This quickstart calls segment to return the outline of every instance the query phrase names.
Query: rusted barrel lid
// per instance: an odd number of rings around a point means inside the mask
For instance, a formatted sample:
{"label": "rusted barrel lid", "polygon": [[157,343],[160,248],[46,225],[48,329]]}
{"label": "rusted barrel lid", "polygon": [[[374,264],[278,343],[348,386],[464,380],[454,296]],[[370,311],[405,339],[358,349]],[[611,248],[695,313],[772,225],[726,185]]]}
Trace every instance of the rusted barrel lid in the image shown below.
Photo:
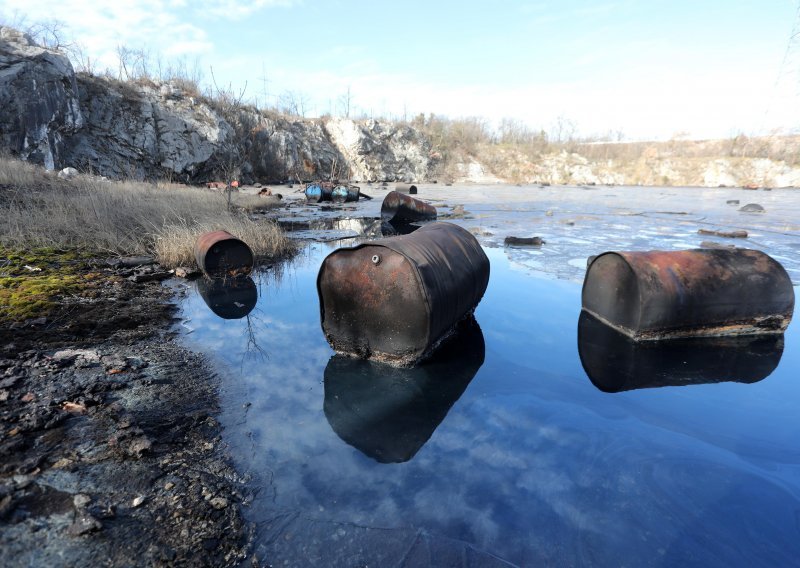
{"label": "rusted barrel lid", "polygon": [[201,235],[195,242],[194,253],[199,268],[207,275],[211,277],[234,277],[248,274],[253,270],[254,258],[251,249],[242,241],[226,231],[220,230]]}
{"label": "rusted barrel lid", "polygon": [[395,368],[384,364],[338,355],[331,357],[324,371],[324,413],[332,429],[341,439],[367,456],[381,463],[398,463],[410,460],[427,441],[468,386],[484,362],[485,346],[481,330],[474,318],[469,318],[458,325],[456,333],[449,337],[430,359],[415,368]]}
{"label": "rusted barrel lid", "polygon": [[745,249],[718,250],[697,249],[683,251],[607,252],[597,256],[588,267],[582,290],[582,308],[635,340],[660,339],[675,337],[741,335],[784,332],[791,319],[794,306],[794,291],[788,275],[779,263],[761,251]]}
{"label": "rusted barrel lid", "polygon": [[437,213],[436,208],[429,204],[396,191],[392,191],[386,195],[382,204],[381,211],[381,215],[382,221],[397,224],[409,223],[418,221],[433,220],[437,218]]}
{"label": "rusted barrel lid", "polygon": [[599,390],[611,393],[637,389],[725,382],[755,383],[766,378],[777,368],[782,356],[784,344],[784,334],[726,337],[699,337],[671,339],[662,341],[635,341],[584,311],[580,315],[578,327],[578,350],[584,370],[591,381]]}
{"label": "rusted barrel lid", "polygon": [[472,312],[484,294],[489,280],[489,260],[472,234],[457,225],[439,222],[427,225],[411,234],[367,242],[351,248],[342,248],[332,253],[323,261],[317,280],[322,327],[328,341],[337,352],[390,362],[396,365],[410,365],[427,356],[444,336],[452,330],[457,322]]}

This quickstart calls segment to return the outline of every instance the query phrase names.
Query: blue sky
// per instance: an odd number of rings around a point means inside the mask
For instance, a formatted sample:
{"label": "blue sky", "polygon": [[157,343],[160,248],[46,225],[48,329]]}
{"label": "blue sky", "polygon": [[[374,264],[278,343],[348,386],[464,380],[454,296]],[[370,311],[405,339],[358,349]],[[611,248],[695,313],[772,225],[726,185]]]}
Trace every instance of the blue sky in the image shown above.
{"label": "blue sky", "polygon": [[166,60],[182,57],[197,62],[208,80],[212,66],[218,84],[241,90],[247,81],[246,97],[271,103],[302,100],[307,116],[342,113],[342,97],[349,87],[354,111],[370,116],[411,116],[420,112],[459,116],[482,116],[493,122],[507,116],[523,120],[532,127],[551,130],[556,123],[570,121],[582,135],[622,132],[629,139],[724,136],[800,128],[800,37],[784,59],[798,12],[797,0],[779,0],[525,1],[466,2],[413,0],[400,3],[335,0],[121,0],[99,6],[76,0],[0,0],[0,16],[7,22],[58,19],[99,65],[116,69],[116,45],[146,49]]}

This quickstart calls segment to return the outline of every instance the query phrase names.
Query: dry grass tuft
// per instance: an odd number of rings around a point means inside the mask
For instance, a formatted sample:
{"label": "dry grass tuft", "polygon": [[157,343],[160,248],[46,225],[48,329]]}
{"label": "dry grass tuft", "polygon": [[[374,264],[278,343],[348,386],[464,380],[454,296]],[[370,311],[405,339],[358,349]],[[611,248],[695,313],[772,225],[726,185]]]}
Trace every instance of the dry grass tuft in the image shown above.
{"label": "dry grass tuft", "polygon": [[132,182],[113,182],[82,175],[67,181],[30,164],[7,158],[0,158],[0,245],[13,248],[48,247],[78,249],[122,255],[153,254],[166,266],[192,263],[192,250],[196,237],[206,230],[225,229],[246,241],[258,257],[277,257],[290,252],[292,245],[275,224],[268,221],[251,221],[243,210],[227,212],[225,196],[212,191],[175,185]]}

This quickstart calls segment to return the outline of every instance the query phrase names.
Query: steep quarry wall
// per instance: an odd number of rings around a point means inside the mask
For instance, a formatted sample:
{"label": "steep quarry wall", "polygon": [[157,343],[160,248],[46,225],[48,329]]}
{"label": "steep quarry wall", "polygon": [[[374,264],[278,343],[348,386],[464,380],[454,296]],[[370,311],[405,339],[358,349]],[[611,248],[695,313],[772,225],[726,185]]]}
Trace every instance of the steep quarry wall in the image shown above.
{"label": "steep quarry wall", "polygon": [[0,146],[21,158],[54,169],[70,166],[83,171],[115,178],[135,177],[141,179],[165,178],[189,182],[204,181],[230,172],[246,180],[305,180],[334,177],[362,180],[422,180],[428,177],[431,164],[428,139],[411,128],[369,121],[362,123],[341,119],[309,120],[259,112],[253,108],[219,109],[213,102],[182,92],[178,86],[147,81],[125,82],[75,73],[66,55],[37,46],[20,32],[4,27],[0,29]]}
{"label": "steep quarry wall", "polygon": [[[800,169],[781,160],[725,154],[709,157],[677,156],[662,145],[633,144],[623,158],[594,158],[590,147],[532,155],[518,148],[487,144],[469,152],[459,149],[443,164],[444,149],[435,146],[423,131],[405,124],[340,118],[308,119],[258,111],[254,107],[230,106],[182,90],[179,85],[141,80],[128,82],[76,73],[65,54],[37,46],[30,38],[12,28],[0,27],[0,150],[53,170],[68,167],[114,178],[163,179],[186,182],[198,182],[234,176],[243,181],[309,180],[334,178],[361,181],[427,181],[439,174],[443,181],[587,184],[742,186],[800,186]],[[458,149],[459,140],[448,141]]]}

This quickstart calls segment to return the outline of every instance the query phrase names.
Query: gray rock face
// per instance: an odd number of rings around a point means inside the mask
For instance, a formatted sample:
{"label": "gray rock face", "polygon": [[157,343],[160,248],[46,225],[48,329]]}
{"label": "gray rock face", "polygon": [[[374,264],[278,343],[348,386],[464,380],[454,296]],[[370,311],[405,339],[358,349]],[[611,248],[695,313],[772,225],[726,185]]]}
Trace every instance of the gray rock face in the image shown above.
{"label": "gray rock face", "polygon": [[0,27],[0,144],[23,159],[43,165],[50,171],[63,164],[64,139],[79,129],[83,123],[74,71],[67,57],[62,54],[36,46],[30,38],[19,32],[7,27]]}
{"label": "gray rock face", "polygon": [[188,95],[178,86],[144,81],[124,82],[76,73],[64,54],[36,46],[27,36],[9,28],[0,28],[0,144],[22,158],[52,169],[73,166],[80,171],[116,178],[170,178],[176,181],[197,182],[229,175],[241,176],[242,181],[271,180],[354,179],[358,180],[419,181],[426,179],[430,168],[430,143],[413,128],[370,121],[303,119],[260,113],[254,109],[240,109],[233,126],[213,104]]}
{"label": "gray rock face", "polygon": [[325,124],[325,129],[344,157],[352,172],[352,178],[360,180],[375,181],[404,181],[409,182],[427,179],[430,166],[431,143],[417,131],[410,127],[383,123],[373,120],[361,122],[341,118],[328,120]]}
{"label": "gray rock face", "polygon": [[211,176],[215,160],[221,160],[233,135],[233,128],[207,105],[179,96],[162,99],[159,87],[146,83],[138,85],[81,75],[78,79],[81,105],[87,124],[69,140],[70,163],[83,171],[89,171],[116,178],[151,178],[170,177],[179,181],[193,181]]}

